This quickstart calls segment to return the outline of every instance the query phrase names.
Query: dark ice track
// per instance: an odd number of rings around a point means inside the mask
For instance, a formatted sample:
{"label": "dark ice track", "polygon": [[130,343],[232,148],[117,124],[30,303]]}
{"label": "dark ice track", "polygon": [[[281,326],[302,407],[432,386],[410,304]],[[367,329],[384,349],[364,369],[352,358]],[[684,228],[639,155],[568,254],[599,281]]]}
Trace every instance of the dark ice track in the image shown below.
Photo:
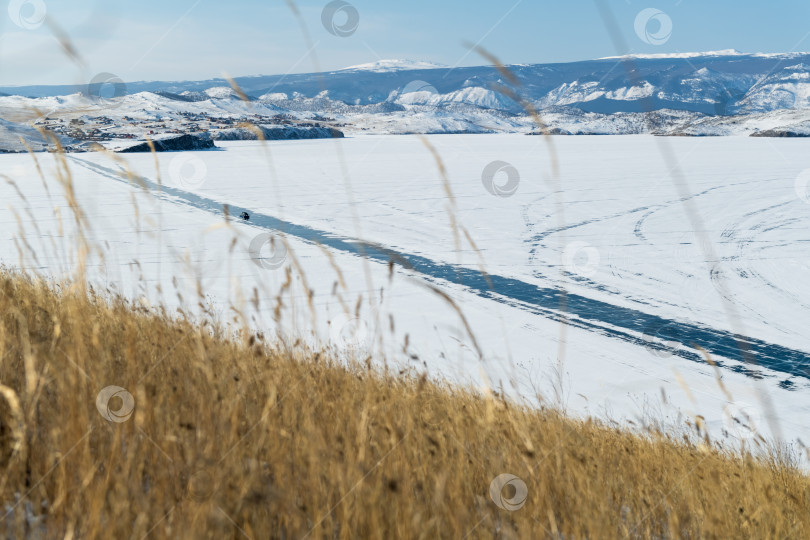
{"label": "dark ice track", "polygon": [[[695,347],[699,345],[710,353],[720,367],[758,378],[780,376],[780,385],[787,389],[796,389],[795,378],[810,380],[810,353],[690,322],[669,319],[564,291],[554,287],[544,287],[513,278],[483,273],[478,270],[435,261],[422,256],[395,251],[376,244],[369,243],[286,221],[245,208],[228,205],[231,216],[247,210],[251,215],[250,225],[286,235],[308,243],[316,243],[337,251],[359,256],[384,264],[393,263],[419,275],[428,281],[460,285],[472,294],[509,305],[555,320],[565,320],[570,325],[648,348],[652,362],[671,354],[692,361],[704,363],[703,357]],[[223,216],[225,204],[206,197],[169,186],[159,186],[150,179],[141,177],[141,181],[159,197],[170,202],[187,206],[218,216]],[[74,162],[106,177],[129,184],[125,174],[74,156],[69,156]]]}

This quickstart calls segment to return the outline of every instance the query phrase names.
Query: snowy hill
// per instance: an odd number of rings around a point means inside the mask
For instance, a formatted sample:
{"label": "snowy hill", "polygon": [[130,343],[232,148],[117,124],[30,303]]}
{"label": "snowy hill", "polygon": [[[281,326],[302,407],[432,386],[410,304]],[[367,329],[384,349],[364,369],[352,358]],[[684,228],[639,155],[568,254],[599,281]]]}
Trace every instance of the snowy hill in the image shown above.
{"label": "snowy hill", "polygon": [[406,70],[425,69],[434,69],[448,67],[443,65],[429,62],[405,60],[392,59],[390,60],[381,60],[371,63],[362,64],[348,67],[339,71],[358,71],[381,72],[390,72]]}
{"label": "snowy hill", "polygon": [[[810,108],[810,53],[749,54],[727,50],[712,52],[625,56],[566,63],[508,66],[520,82],[519,89],[522,97],[539,107],[575,106],[585,111],[607,113],[644,111],[646,106],[715,114],[720,103],[723,113],[746,112],[765,112],[778,109]],[[247,95],[284,94],[306,98],[324,97],[350,105],[373,104],[396,100],[411,83],[419,82],[446,101],[460,101],[503,110],[518,111],[519,106],[503,95],[496,100],[486,97],[482,103],[480,91],[497,91],[498,85],[511,86],[493,66],[449,68],[430,63],[399,60],[382,60],[377,62],[321,73],[242,77],[235,79]],[[227,81],[220,79],[202,81],[168,82],[155,81],[126,83],[128,92],[208,93],[210,97],[224,97],[231,94]],[[37,97],[68,95],[82,91],[82,86],[25,86],[21,87],[0,87],[0,93]]]}
{"label": "snowy hill", "polygon": [[538,110],[555,133],[645,133],[691,135],[804,135],[810,133],[810,53],[754,54],[725,50],[705,52],[611,57],[579,62],[508,66],[514,80],[492,66],[452,68],[420,61],[383,60],[330,72],[236,78],[249,102],[243,101],[225,80],[127,82],[125,95],[102,105],[81,100],[82,86],[41,86],[0,88],[11,97],[0,97],[0,113],[4,119],[31,125],[31,110],[83,118],[95,111],[118,123],[123,117],[137,118],[157,131],[166,120],[180,121],[202,113],[233,123],[252,117],[254,123],[273,124],[278,120],[317,123],[310,127],[338,128],[344,131],[381,133],[532,132],[538,128],[526,110],[526,103]]}

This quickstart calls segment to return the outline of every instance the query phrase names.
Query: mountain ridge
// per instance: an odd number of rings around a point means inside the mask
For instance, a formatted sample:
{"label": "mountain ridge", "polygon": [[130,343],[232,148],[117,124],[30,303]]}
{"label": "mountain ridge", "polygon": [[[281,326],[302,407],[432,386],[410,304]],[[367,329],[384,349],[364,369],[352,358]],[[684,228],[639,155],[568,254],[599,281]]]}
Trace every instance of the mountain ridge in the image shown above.
{"label": "mountain ridge", "polygon": [[[586,111],[607,114],[667,109],[714,114],[754,113],[789,108],[810,108],[810,53],[742,53],[732,50],[696,53],[669,53],[658,55],[636,55],[561,63],[506,65],[519,82],[514,89],[525,100],[540,109],[553,106],[573,106]],[[475,105],[484,105],[481,101],[458,98],[461,93],[482,97],[490,104],[483,106],[520,114],[523,107],[512,100],[508,93],[497,92],[497,87],[513,85],[495,66],[445,67],[414,61],[384,60],[328,72],[237,77],[235,81],[247,95],[255,97],[276,94],[309,99],[324,97],[350,105],[367,105],[396,100],[400,94],[414,91],[408,84],[417,83],[434,96],[444,96],[443,102],[461,101]],[[214,78],[198,81],[143,81],[126,83],[126,92],[203,93],[213,88],[230,86],[227,80]],[[33,97],[51,97],[87,91],[87,87],[80,85],[0,87],[0,93]],[[468,88],[480,88],[483,92],[470,92]],[[495,99],[489,92],[499,94]]]}
{"label": "mountain ridge", "polygon": [[[32,87],[32,93],[47,94],[39,97],[0,96],[0,118],[31,125],[50,114],[87,127],[78,130],[53,124],[67,134],[96,133],[91,137],[157,134],[167,130],[174,133],[209,129],[228,129],[242,121],[271,127],[299,123],[354,133],[451,133],[534,132],[538,129],[526,107],[537,109],[555,134],[617,134],[810,136],[810,53],[762,54],[726,50],[597,59],[570,63],[511,65],[509,76],[495,66],[443,67],[421,62],[386,60],[323,73],[241,77],[234,79],[242,91],[236,92],[226,80],[123,83],[111,78],[112,99],[100,99],[103,87],[62,86]],[[10,140],[21,128],[4,127]]]}

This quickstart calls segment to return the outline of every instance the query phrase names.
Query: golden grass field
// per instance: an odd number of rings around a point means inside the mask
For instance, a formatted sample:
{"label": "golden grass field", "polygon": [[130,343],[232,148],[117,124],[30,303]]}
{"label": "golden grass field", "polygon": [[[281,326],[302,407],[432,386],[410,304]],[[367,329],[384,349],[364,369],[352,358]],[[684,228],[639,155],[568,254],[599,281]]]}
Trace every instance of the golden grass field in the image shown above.
{"label": "golden grass field", "polygon": [[[698,418],[683,426],[659,427],[655,418],[637,429],[568,416],[554,407],[529,408],[507,400],[497,392],[469,389],[377,369],[386,359],[358,357],[349,363],[333,349],[313,350],[300,343],[286,344],[245,330],[148,307],[91,288],[85,281],[88,255],[94,248],[85,235],[89,222],[76,195],[64,151],[55,135],[41,132],[53,145],[57,180],[75,226],[75,280],[57,283],[0,266],[0,538],[138,539],[495,538],[612,539],[616,538],[765,539],[810,538],[810,482],[795,451],[755,439],[753,447],[726,449],[708,439]],[[463,236],[480,256],[471,235],[456,218],[454,199],[441,157],[424,138],[436,160],[447,194],[449,219],[457,246]],[[564,225],[558,164],[551,138],[546,136],[560,226]],[[524,106],[542,133],[547,131],[537,110],[505,85],[499,91]],[[477,45],[471,47],[496,67],[512,85],[520,82],[498,59]],[[78,68],[85,65],[68,36],[55,32],[55,38]],[[23,219],[15,212],[19,228],[18,249],[36,261],[37,254],[24,237]],[[137,187],[138,179],[120,156],[108,155],[128,170],[127,176]],[[44,185],[47,181],[35,153],[30,153]],[[7,176],[0,174],[22,197],[22,190]],[[293,14],[303,23],[294,2],[288,2]],[[703,228],[689,215],[695,232]],[[231,81],[240,98],[248,97]],[[510,484],[497,483],[509,474]]]}
{"label": "golden grass field", "polygon": [[[633,432],[590,421],[567,418],[555,410],[519,407],[499,397],[373,370],[368,363],[337,362],[329,352],[279,346],[253,334],[232,335],[216,324],[203,326],[85,289],[81,284],[54,285],[7,270],[0,275],[0,532],[3,538],[775,538],[810,538],[810,480],[781,452],[750,454],[721,449],[699,436],[664,435],[651,429]],[[526,485],[525,496],[513,482],[491,497],[491,482],[501,474],[512,474]],[[97,405],[98,392],[113,384],[126,390],[107,401]]]}

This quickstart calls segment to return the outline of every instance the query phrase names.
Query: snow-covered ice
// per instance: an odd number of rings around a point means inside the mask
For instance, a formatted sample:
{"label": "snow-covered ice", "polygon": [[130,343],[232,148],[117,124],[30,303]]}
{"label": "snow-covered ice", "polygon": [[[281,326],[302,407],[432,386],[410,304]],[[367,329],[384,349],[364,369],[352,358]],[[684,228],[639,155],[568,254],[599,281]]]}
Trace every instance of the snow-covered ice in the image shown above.
{"label": "snow-covered ice", "polygon": [[[803,140],[750,138],[567,137],[548,138],[519,135],[447,135],[428,137],[446,169],[446,185],[431,151],[420,137],[375,135],[336,140],[219,143],[223,150],[159,154],[159,180],[152,155],[127,156],[125,162],[143,179],[132,185],[118,174],[122,165],[103,153],[67,156],[79,202],[91,222],[88,237],[96,249],[88,264],[93,281],[146,302],[196,309],[198,277],[206,298],[226,319],[238,314],[264,330],[376,353],[392,367],[476,385],[488,384],[533,402],[538,395],[571,411],[628,420],[650,415],[665,422],[702,414],[714,435],[727,431],[742,438],[727,412],[744,408],[765,436],[809,439],[802,415],[810,409],[804,360],[810,356],[806,335],[810,262],[805,247],[810,239],[810,163]],[[30,155],[0,155],[0,167],[12,182],[0,183],[0,193],[8,206],[0,210],[0,261],[60,276],[75,260],[75,227],[55,175],[55,156],[40,154],[47,183],[40,180]],[[743,365],[730,345],[733,332],[750,338],[756,358],[761,352],[769,367]],[[718,260],[706,261],[684,205],[694,204]],[[662,155],[670,151],[685,176],[685,202]],[[256,256],[266,234],[280,227],[286,234],[274,242],[275,253]],[[721,363],[718,372],[701,360],[693,339]],[[560,322],[560,286],[569,292],[567,326]],[[223,203],[235,214],[248,210],[252,220],[223,219]],[[731,404],[715,380],[718,373],[733,398]],[[280,319],[273,314],[278,291],[283,301]],[[291,290],[284,288],[289,268],[294,276]],[[553,174],[552,159],[559,162],[559,176]],[[430,287],[449,295],[455,306]],[[310,308],[306,290],[314,291]]]}

